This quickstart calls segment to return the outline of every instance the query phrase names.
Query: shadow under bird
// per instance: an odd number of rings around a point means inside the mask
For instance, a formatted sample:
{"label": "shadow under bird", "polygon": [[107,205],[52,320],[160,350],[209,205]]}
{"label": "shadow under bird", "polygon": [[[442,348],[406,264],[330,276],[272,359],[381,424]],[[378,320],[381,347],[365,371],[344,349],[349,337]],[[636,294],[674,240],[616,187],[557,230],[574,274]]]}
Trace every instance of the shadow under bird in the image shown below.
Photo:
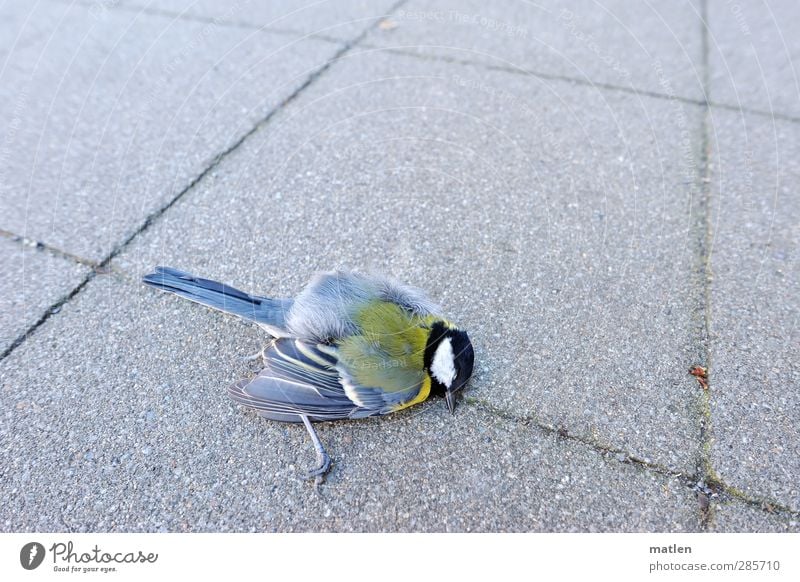
{"label": "shadow under bird", "polygon": [[157,267],[155,272],[144,277],[144,283],[218,310],[255,322],[274,338],[261,353],[265,366],[254,379],[235,382],[227,391],[236,402],[256,410],[261,416],[274,421],[303,423],[314,443],[318,464],[307,474],[319,484],[329,470],[331,462],[312,424],[316,422],[355,419],[392,413],[424,401],[431,395],[444,396],[450,412],[454,412],[457,394],[465,385],[473,372],[474,352],[467,333],[439,315],[439,310],[422,291],[382,276],[340,271],[318,274],[296,298],[278,299],[250,295],[224,284],[166,267]]}

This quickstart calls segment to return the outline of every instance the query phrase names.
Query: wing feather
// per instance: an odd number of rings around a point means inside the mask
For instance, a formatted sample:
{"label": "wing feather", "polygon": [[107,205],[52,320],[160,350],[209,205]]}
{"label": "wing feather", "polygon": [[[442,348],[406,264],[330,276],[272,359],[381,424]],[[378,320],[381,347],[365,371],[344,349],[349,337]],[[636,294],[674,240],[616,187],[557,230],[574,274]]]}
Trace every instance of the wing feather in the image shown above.
{"label": "wing feather", "polygon": [[424,384],[424,373],[418,369],[397,367],[397,359],[392,360],[372,342],[354,342],[347,345],[344,353],[334,346],[313,343],[291,338],[278,338],[264,352],[265,367],[254,379],[235,383],[228,388],[229,394],[236,402],[256,410],[264,417],[282,422],[300,422],[300,415],[306,415],[313,421],[323,421],[356,418],[385,414],[401,408],[419,394]]}
{"label": "wing feather", "polygon": [[335,366],[335,360],[319,351],[314,345],[307,343],[300,348],[301,340],[280,338],[264,351],[265,367],[253,380],[238,382],[229,387],[229,394],[236,402],[257,410],[264,416],[283,421],[300,421],[299,415],[306,415],[315,420],[333,420],[353,417],[359,407],[347,397]]}

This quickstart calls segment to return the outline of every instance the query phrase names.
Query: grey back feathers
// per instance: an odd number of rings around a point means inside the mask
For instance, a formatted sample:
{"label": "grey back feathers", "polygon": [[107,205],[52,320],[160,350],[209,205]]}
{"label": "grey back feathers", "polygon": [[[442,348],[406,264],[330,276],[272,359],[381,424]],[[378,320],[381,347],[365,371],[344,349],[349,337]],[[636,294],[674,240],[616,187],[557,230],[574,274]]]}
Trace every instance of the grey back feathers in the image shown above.
{"label": "grey back feathers", "polygon": [[402,284],[385,276],[338,270],[317,275],[295,299],[287,316],[286,326],[290,336],[321,341],[331,338],[342,338],[353,334],[358,330],[354,318],[356,311],[369,301],[382,300],[395,303],[412,313],[423,316],[435,313],[439,308],[425,296],[424,291]]}
{"label": "grey back feathers", "polygon": [[420,289],[405,285],[385,276],[341,270],[318,274],[295,299],[276,299],[248,294],[230,286],[167,267],[158,267],[155,272],[144,277],[143,281],[149,285],[257,323],[274,337],[292,337],[321,342],[348,336],[358,331],[354,316],[367,301],[383,300],[395,303],[412,313],[422,316],[436,313],[439,309]]}

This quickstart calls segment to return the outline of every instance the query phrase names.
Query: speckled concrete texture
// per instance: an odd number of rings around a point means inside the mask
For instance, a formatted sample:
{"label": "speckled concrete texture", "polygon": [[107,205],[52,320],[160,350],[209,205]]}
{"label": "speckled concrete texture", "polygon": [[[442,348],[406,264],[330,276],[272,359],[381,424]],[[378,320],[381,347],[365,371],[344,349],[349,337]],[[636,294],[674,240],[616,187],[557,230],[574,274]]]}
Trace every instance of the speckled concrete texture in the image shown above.
{"label": "speckled concrete texture", "polygon": [[[479,366],[471,394],[515,414],[528,415],[596,442],[632,451],[638,457],[691,472],[696,454],[697,422],[692,407],[697,384],[688,376],[690,243],[686,228],[686,210],[692,194],[691,161],[671,138],[685,127],[699,127],[699,110],[691,105],[676,108],[668,101],[599,92],[592,89],[370,50],[344,59],[336,69],[283,111],[269,131],[261,132],[215,169],[215,177],[133,245],[115,264],[134,276],[160,263],[206,274],[268,294],[295,294],[314,271],[340,265],[386,271],[425,288],[476,338]],[[588,163],[603,169],[593,174]]]}
{"label": "speckled concrete texture", "polygon": [[[791,2],[773,2],[767,12],[722,0],[684,0],[664,6],[646,2],[451,2],[447,0],[283,2],[89,2],[8,0],[0,8],[0,258],[3,268],[0,376],[0,531],[228,532],[249,531],[516,531],[789,532],[798,530],[798,279],[798,85],[792,58],[800,49],[796,35],[781,34],[797,9]],[[319,433],[335,463],[319,490],[302,477],[316,459],[304,427],[270,422],[234,404],[225,394],[228,384],[258,373],[256,354],[270,339],[256,326],[144,286],[140,277],[158,265],[173,266],[262,295],[290,298],[318,271],[344,266],[379,271],[426,290],[474,340],[477,367],[454,417],[439,398],[383,418],[318,425]],[[706,389],[687,370],[697,365],[709,368]]]}
{"label": "speckled concrete texture", "polygon": [[122,5],[131,9],[180,16],[187,19],[208,20],[220,20],[244,27],[259,28],[303,35],[317,35],[344,40],[348,40],[359,34],[367,27],[376,23],[389,13],[398,0],[326,0],[311,2],[298,2],[294,0],[271,0],[267,2],[256,0],[237,0],[233,2],[223,3],[212,0],[160,0],[156,2],[149,0],[122,0]]}
{"label": "speckled concrete texture", "polygon": [[795,510],[800,511],[800,442],[797,437],[800,408],[800,326],[800,271],[797,259],[800,248],[800,208],[796,194],[800,188],[800,125],[730,112],[715,112],[713,118],[716,157],[713,177],[714,225],[712,304],[712,327],[713,335],[711,417],[714,438],[713,461],[721,478],[753,496],[763,495]]}
{"label": "speckled concrete texture", "polygon": [[203,531],[232,530],[450,531],[559,530],[685,531],[698,527],[689,489],[675,479],[607,458],[591,448],[502,418],[465,403],[453,418],[441,400],[386,418],[321,426],[319,432],[337,463],[331,476],[318,494],[301,476],[315,460],[304,427],[271,423],[237,407],[225,394],[226,384],[253,372],[238,357],[256,349],[264,337],[251,326],[153,291],[134,282],[107,275],[95,279],[88,290],[64,308],[63,315],[41,327],[38,338],[49,346],[47,359],[36,359],[34,341],[16,350],[2,374],[2,490],[6,500],[0,522],[4,530]]}
{"label": "speckled concrete texture", "polygon": [[558,78],[567,78],[591,85],[609,85],[629,90],[673,95],[702,100],[702,20],[699,1],[681,0],[665,4],[619,0],[560,2],[556,0],[530,2],[523,0],[503,0],[488,2],[477,0],[410,0],[391,19],[391,23],[372,31],[366,42],[418,54],[484,63],[492,66]]}
{"label": "speckled concrete texture", "polygon": [[91,7],[76,4],[65,10],[56,2],[55,10],[64,12],[61,18],[32,19],[20,26],[18,44],[0,71],[0,194],[4,203],[0,228],[43,242],[87,259],[100,261],[143,223],[146,218],[186,187],[215,157],[238,140],[338,51],[339,44],[310,39],[298,39],[232,27],[120,10],[106,10],[94,17]]}
{"label": "speckled concrete texture", "polygon": [[800,18],[800,4],[791,0],[774,0],[761,4],[720,0],[708,0],[708,19],[710,30],[711,85],[708,96],[715,102],[755,109],[779,116],[800,117],[800,70],[794,25]]}
{"label": "speckled concrete texture", "polygon": [[59,256],[30,242],[0,238],[0,254],[3,258],[4,275],[0,280],[0,352],[6,351],[18,338],[24,334],[49,310],[70,294],[88,275],[90,268],[67,258]]}
{"label": "speckled concrete texture", "polygon": [[791,532],[795,533],[800,532],[800,521],[796,515],[787,515],[776,512],[770,504],[752,505],[741,503],[733,502],[719,505],[714,509],[714,521],[710,528],[712,531],[729,533],[742,532],[767,532],[778,533]]}

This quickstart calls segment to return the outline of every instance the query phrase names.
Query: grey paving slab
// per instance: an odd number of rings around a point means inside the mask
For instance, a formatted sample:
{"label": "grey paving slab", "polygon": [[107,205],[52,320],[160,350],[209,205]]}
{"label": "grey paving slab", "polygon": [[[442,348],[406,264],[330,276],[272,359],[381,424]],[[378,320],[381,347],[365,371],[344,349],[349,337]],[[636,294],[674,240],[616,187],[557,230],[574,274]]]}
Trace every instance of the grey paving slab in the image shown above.
{"label": "grey paving slab", "polygon": [[4,0],[0,6],[0,74],[11,59],[14,52],[39,39],[48,30],[42,23],[46,23],[53,28],[68,10],[66,5],[56,6],[47,1],[11,0]]}
{"label": "grey paving slab", "polygon": [[714,517],[709,529],[718,532],[800,532],[800,518],[781,514],[738,502],[730,502],[714,507]]}
{"label": "grey paving slab", "polygon": [[691,363],[691,250],[689,204],[695,178],[694,154],[688,142],[699,125],[699,110],[684,104],[511,74],[369,50],[338,63],[268,126],[249,140],[114,263],[118,268],[136,277],[158,264],[178,266],[264,295],[295,295],[315,271],[344,266],[383,271],[427,289],[474,338],[478,364],[469,395],[510,411],[687,473],[693,472],[699,442],[697,384],[686,372]]}
{"label": "grey paving slab", "polygon": [[482,2],[478,0],[410,0],[391,19],[395,26],[385,26],[374,31],[366,40],[381,46],[396,46],[426,54],[476,61],[552,75],[562,75],[581,80],[698,99],[702,97],[700,65],[701,61],[701,21],[696,2],[689,0],[667,3],[580,0],[576,2],[509,0]]}
{"label": "grey paving slab", "polygon": [[710,0],[708,9],[710,33],[710,96],[713,101],[787,115],[800,117],[800,42],[796,33],[796,24],[800,19],[800,4],[791,0],[779,0],[762,3],[742,2],[728,2],[724,0]]}
{"label": "grey paving slab", "polygon": [[0,195],[3,200],[0,227],[87,258],[100,259],[143,222],[143,218],[172,198],[215,158],[293,91],[337,50],[338,44],[313,40],[298,41],[287,36],[110,9],[95,17],[91,7],[73,5],[60,20],[47,19],[25,26],[24,35],[34,35],[33,40],[14,52],[0,79],[0,145],[4,163],[0,167]]}
{"label": "grey paving slab", "polygon": [[797,438],[797,420],[800,415],[800,301],[800,271],[798,267],[800,211],[797,195],[800,181],[800,125],[728,112],[714,112],[713,122],[716,171],[713,176],[714,221],[712,313],[713,347],[711,378],[712,391],[713,463],[723,480],[753,497],[773,499],[798,511],[800,507],[800,443]]}
{"label": "grey paving slab", "polygon": [[687,531],[699,527],[692,491],[676,480],[606,457],[583,446],[463,405],[453,418],[441,400],[387,418],[322,426],[319,431],[337,463],[320,496],[298,476],[314,459],[304,428],[267,422],[231,403],[223,391],[228,383],[249,373],[248,365],[236,359],[263,339],[253,328],[114,276],[100,276],[11,356],[1,366],[0,467],[0,528],[4,531],[290,531],[294,530],[417,531],[568,531]]}
{"label": "grey paving slab", "polygon": [[307,0],[299,2],[295,0],[271,0],[267,2],[256,0],[240,0],[230,3],[223,3],[212,0],[122,0],[125,6],[141,8],[147,10],[164,10],[192,17],[215,19],[226,22],[240,23],[308,34],[319,34],[344,40],[352,39],[384,17],[398,0]]}
{"label": "grey paving slab", "polygon": [[0,262],[3,268],[3,275],[0,281],[0,352],[5,351],[20,335],[24,333],[52,306],[72,291],[84,278],[89,273],[89,268],[74,262],[0,236]]}

